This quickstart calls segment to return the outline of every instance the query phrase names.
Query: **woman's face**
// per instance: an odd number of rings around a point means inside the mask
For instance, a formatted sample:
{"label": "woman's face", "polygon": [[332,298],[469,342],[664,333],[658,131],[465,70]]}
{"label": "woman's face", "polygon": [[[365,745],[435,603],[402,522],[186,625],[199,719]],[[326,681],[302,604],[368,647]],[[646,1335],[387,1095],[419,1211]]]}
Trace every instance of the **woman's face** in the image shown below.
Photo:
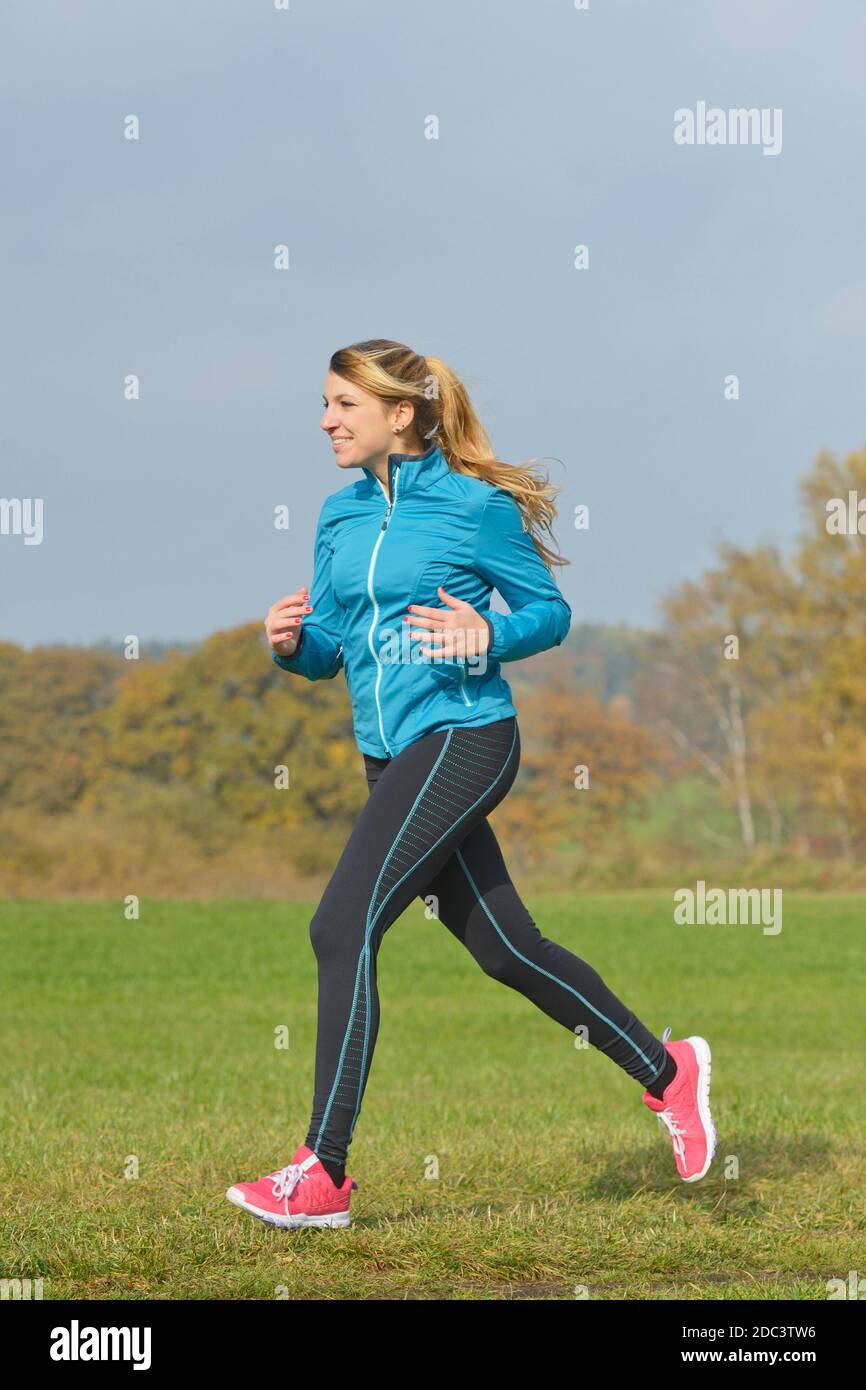
{"label": "woman's face", "polygon": [[368,466],[371,461],[379,461],[403,445],[395,441],[394,426],[402,425],[403,429],[396,439],[402,441],[409,432],[413,411],[409,404],[384,408],[381,400],[329,371],[324,388],[324,412],[320,423],[331,439],[336,463],[342,468]]}

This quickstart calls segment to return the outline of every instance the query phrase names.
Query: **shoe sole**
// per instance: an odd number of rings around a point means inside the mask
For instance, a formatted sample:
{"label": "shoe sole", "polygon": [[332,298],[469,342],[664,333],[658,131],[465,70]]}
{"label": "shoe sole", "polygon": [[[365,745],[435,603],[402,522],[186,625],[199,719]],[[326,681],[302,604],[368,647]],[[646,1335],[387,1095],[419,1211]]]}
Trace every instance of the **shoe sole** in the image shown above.
{"label": "shoe sole", "polygon": [[281,1216],[261,1209],[248,1202],[237,1188],[229,1188],[226,1192],[226,1199],[265,1222],[284,1229],[291,1229],[305,1227],[346,1227],[351,1225],[351,1218],[349,1210],[317,1216],[300,1213],[290,1216]]}
{"label": "shoe sole", "polygon": [[707,1172],[712,1162],[716,1146],[716,1133],[709,1106],[709,1093],[711,1074],[711,1050],[706,1040],[699,1036],[691,1036],[686,1039],[694,1048],[698,1061],[698,1073],[697,1096],[699,1116],[707,1139],[707,1154],[702,1170],[682,1179],[686,1182],[694,1182],[700,1180]]}

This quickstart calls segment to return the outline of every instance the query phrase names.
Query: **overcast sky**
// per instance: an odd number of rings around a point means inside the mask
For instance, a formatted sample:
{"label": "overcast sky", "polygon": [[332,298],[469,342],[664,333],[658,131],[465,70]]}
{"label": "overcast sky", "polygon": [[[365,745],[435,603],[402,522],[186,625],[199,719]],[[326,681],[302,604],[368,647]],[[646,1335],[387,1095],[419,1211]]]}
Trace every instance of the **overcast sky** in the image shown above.
{"label": "overcast sky", "polygon": [[[42,542],[0,534],[0,638],[23,644],[196,638],[264,615],[273,600],[311,578],[312,536],[321,501],[356,475],[339,472],[319,423],[328,357],[339,347],[370,336],[392,337],[445,359],[463,378],[501,459],[543,458],[561,492],[557,543],[572,563],[555,574],[578,619],[653,624],[664,592],[713,563],[716,539],[791,546],[799,525],[797,482],[823,447],[841,455],[866,444],[866,300],[863,83],[866,13],[862,0],[607,1],[578,11],[571,0],[445,0],[414,6],[395,0],[290,0],[148,0],[139,4],[17,0],[5,6],[0,59],[2,122],[2,498],[42,499]],[[675,111],[699,106],[780,111],[781,146],[674,143]],[[273,508],[291,506],[291,531],[274,530]],[[141,400],[124,400],[124,378],[139,375]],[[576,505],[590,506],[590,530],[573,529]],[[289,270],[274,269],[274,247],[289,246]],[[739,377],[740,400],[724,399],[727,375]],[[589,269],[574,269],[575,246],[589,247]],[[140,139],[124,139],[124,120],[140,121]],[[424,138],[433,115],[439,139]]]}

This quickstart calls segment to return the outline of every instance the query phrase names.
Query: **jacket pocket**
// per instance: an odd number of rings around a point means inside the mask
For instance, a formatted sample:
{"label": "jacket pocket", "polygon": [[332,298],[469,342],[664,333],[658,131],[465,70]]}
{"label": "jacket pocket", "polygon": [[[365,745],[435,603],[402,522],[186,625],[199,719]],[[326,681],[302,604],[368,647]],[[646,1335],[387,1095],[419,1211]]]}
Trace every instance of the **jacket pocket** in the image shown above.
{"label": "jacket pocket", "polygon": [[472,707],[477,701],[477,679],[468,673],[465,660],[454,659],[423,663],[421,669],[428,673],[428,680],[449,698],[457,701],[465,707]]}

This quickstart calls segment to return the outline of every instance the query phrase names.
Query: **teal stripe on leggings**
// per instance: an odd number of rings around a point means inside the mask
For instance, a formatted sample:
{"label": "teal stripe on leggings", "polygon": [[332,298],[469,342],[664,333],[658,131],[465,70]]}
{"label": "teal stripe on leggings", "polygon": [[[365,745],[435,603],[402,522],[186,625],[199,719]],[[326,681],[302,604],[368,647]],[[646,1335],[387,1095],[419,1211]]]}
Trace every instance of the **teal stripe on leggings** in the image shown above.
{"label": "teal stripe on leggings", "polygon": [[[390,898],[409,874],[429,857],[447,835],[464,820],[496,785],[509,765],[517,737],[516,724],[511,747],[497,776],[485,791],[402,877],[389,891],[372,920],[370,916],[377,891],[391,855],[402,837],[434,775],[438,769],[450,744],[453,730],[449,727],[443,747],[384,859],[367,911],[367,924],[364,943],[359,957],[353,1001],[335,1078],[316,1141],[321,1142],[335,1095],[339,1085],[357,1004],[359,984],[363,965],[368,1001],[370,997],[370,958],[369,941],[381,914]],[[364,1045],[358,1089],[358,1097],[348,1135],[350,1142],[359,1113],[361,1086],[363,1081],[369,1038],[369,1002],[365,1024]]]}
{"label": "teal stripe on leggings", "polygon": [[500,937],[512,953],[525,963],[573,994],[579,999],[594,1013],[631,1045],[636,1052],[647,1065],[655,1070],[657,1076],[662,1074],[632,1039],[610,1019],[593,1006],[578,990],[523,955],[507,938],[481,895],[461,853],[459,847],[455,852],[475,895]]}

